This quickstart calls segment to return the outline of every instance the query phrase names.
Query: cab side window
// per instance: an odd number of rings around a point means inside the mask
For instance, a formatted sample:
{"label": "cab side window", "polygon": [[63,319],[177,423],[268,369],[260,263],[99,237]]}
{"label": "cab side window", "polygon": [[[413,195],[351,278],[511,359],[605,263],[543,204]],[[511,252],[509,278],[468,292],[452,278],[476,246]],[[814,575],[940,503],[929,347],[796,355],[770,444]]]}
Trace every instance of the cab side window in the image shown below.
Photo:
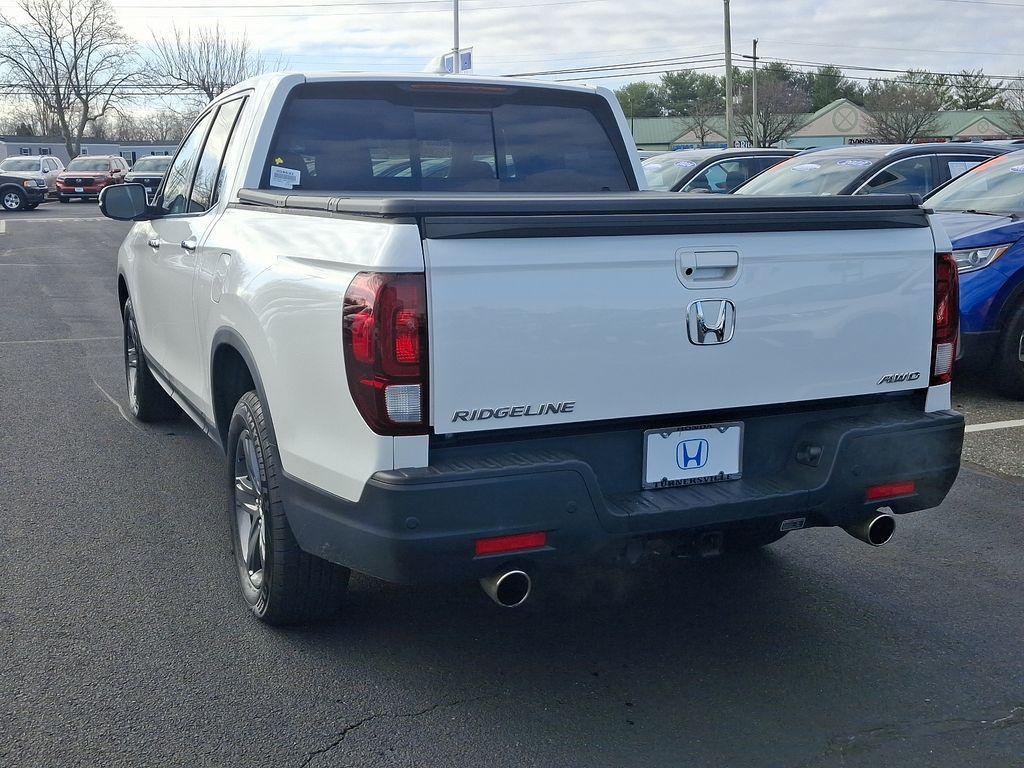
{"label": "cab side window", "polygon": [[199,161],[190,197],[188,212],[204,212],[215,204],[218,197],[223,159],[239,114],[245,99],[235,99],[220,106],[212,125]]}
{"label": "cab side window", "polygon": [[205,139],[213,118],[213,112],[209,112],[199,120],[181,146],[178,153],[167,172],[160,204],[162,213],[166,215],[187,213],[189,192]]}

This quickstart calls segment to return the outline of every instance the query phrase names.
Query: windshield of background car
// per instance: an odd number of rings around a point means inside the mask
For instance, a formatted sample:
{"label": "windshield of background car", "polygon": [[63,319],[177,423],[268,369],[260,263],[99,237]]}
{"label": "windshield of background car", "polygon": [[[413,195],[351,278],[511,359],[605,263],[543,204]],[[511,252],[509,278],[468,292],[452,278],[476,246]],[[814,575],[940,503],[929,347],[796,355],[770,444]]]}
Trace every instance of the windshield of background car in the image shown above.
{"label": "windshield of background car", "polygon": [[130,171],[134,172],[164,173],[169,166],[172,158],[169,156],[157,156],[153,157],[140,158],[134,165]]}
{"label": "windshield of background car", "polygon": [[836,195],[875,162],[872,158],[850,154],[841,156],[812,153],[807,155],[793,157],[768,169],[735,191],[735,194],[750,195]]}
{"label": "windshield of background car", "polygon": [[674,154],[659,155],[643,161],[642,166],[646,177],[648,188],[653,190],[670,191],[701,162],[707,157],[693,158]]}
{"label": "windshield of background car", "polygon": [[77,158],[69,163],[65,170],[70,171],[104,172],[110,170],[110,161],[106,160]]}
{"label": "windshield of background car", "polygon": [[0,171],[11,171],[16,172],[35,171],[39,171],[40,167],[39,160],[26,158],[9,158],[0,163]]}
{"label": "windshield of background car", "polygon": [[1008,215],[1024,215],[1024,151],[997,158],[959,177],[927,199],[927,206],[937,211],[975,211]]}
{"label": "windshield of background car", "polygon": [[424,83],[404,84],[376,83],[311,83],[295,87],[282,112],[261,182],[261,188],[377,192],[416,192],[420,191],[574,193],[630,190],[628,153],[607,102],[590,94],[532,88]]}

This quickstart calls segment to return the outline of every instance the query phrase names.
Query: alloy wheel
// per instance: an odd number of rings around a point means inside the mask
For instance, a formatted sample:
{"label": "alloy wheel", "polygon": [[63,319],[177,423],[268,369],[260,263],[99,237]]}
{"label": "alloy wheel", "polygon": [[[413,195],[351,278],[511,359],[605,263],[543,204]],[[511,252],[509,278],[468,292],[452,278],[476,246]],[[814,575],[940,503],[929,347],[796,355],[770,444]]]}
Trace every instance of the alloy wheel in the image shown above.
{"label": "alloy wheel", "polygon": [[234,492],[239,551],[250,583],[254,589],[260,590],[264,583],[264,570],[266,551],[265,519],[268,502],[263,470],[253,435],[247,428],[240,433],[236,444],[234,462]]}
{"label": "alloy wheel", "polygon": [[8,210],[18,210],[21,206],[21,198],[16,192],[8,192],[3,196],[2,201],[3,206]]}
{"label": "alloy wheel", "polygon": [[130,407],[134,413],[138,411],[138,382],[140,357],[137,330],[133,315],[129,315],[125,323],[125,333],[124,346],[126,381]]}

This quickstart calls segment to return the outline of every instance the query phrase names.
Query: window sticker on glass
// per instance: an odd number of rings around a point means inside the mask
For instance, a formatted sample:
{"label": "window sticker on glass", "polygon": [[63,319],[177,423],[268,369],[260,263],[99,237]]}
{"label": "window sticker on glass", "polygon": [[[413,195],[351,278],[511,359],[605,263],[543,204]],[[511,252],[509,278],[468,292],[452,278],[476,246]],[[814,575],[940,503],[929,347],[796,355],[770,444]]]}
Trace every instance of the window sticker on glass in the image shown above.
{"label": "window sticker on glass", "polygon": [[696,166],[695,161],[685,160],[674,161],[675,166],[683,168],[692,168]]}
{"label": "window sticker on glass", "polygon": [[820,164],[814,163],[805,163],[791,166],[791,170],[804,172],[816,170],[820,168]]}
{"label": "window sticker on glass", "polygon": [[851,158],[849,159],[844,159],[836,161],[836,165],[846,167],[866,167],[871,165],[873,161],[866,159]]}
{"label": "window sticker on glass", "polygon": [[1008,168],[1009,172],[1016,173],[1024,173],[1024,165],[1018,165]]}
{"label": "window sticker on glass", "polygon": [[948,161],[948,167],[951,178],[955,178],[970,170],[983,162],[980,160],[975,161]]}
{"label": "window sticker on glass", "polygon": [[300,183],[300,179],[301,175],[300,171],[275,165],[270,168],[270,174],[269,183],[271,187],[291,189]]}
{"label": "window sticker on glass", "polygon": [[656,171],[662,169],[664,165],[657,163],[648,163],[643,166],[646,170],[652,171]]}

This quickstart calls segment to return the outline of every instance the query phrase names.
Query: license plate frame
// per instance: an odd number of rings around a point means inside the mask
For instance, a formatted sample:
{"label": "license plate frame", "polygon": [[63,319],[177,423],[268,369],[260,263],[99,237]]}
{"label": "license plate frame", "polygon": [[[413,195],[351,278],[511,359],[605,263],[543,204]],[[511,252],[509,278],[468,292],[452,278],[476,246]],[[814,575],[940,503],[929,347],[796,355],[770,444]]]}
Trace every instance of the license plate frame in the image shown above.
{"label": "license plate frame", "polygon": [[[742,478],[743,457],[744,423],[740,421],[693,425],[646,430],[643,435],[643,458],[641,479],[644,490],[652,490],[731,481]],[[682,456],[685,464],[700,448],[697,442],[703,442],[703,450],[707,452],[702,465],[683,468],[679,463],[679,452],[684,442],[688,444],[689,455]],[[702,472],[711,463],[713,472]],[[717,459],[724,449],[725,459]],[[670,465],[673,460],[675,464],[674,470]]]}
{"label": "license plate frame", "polygon": [[75,187],[74,190],[77,193],[84,193],[84,188],[82,187]]}

